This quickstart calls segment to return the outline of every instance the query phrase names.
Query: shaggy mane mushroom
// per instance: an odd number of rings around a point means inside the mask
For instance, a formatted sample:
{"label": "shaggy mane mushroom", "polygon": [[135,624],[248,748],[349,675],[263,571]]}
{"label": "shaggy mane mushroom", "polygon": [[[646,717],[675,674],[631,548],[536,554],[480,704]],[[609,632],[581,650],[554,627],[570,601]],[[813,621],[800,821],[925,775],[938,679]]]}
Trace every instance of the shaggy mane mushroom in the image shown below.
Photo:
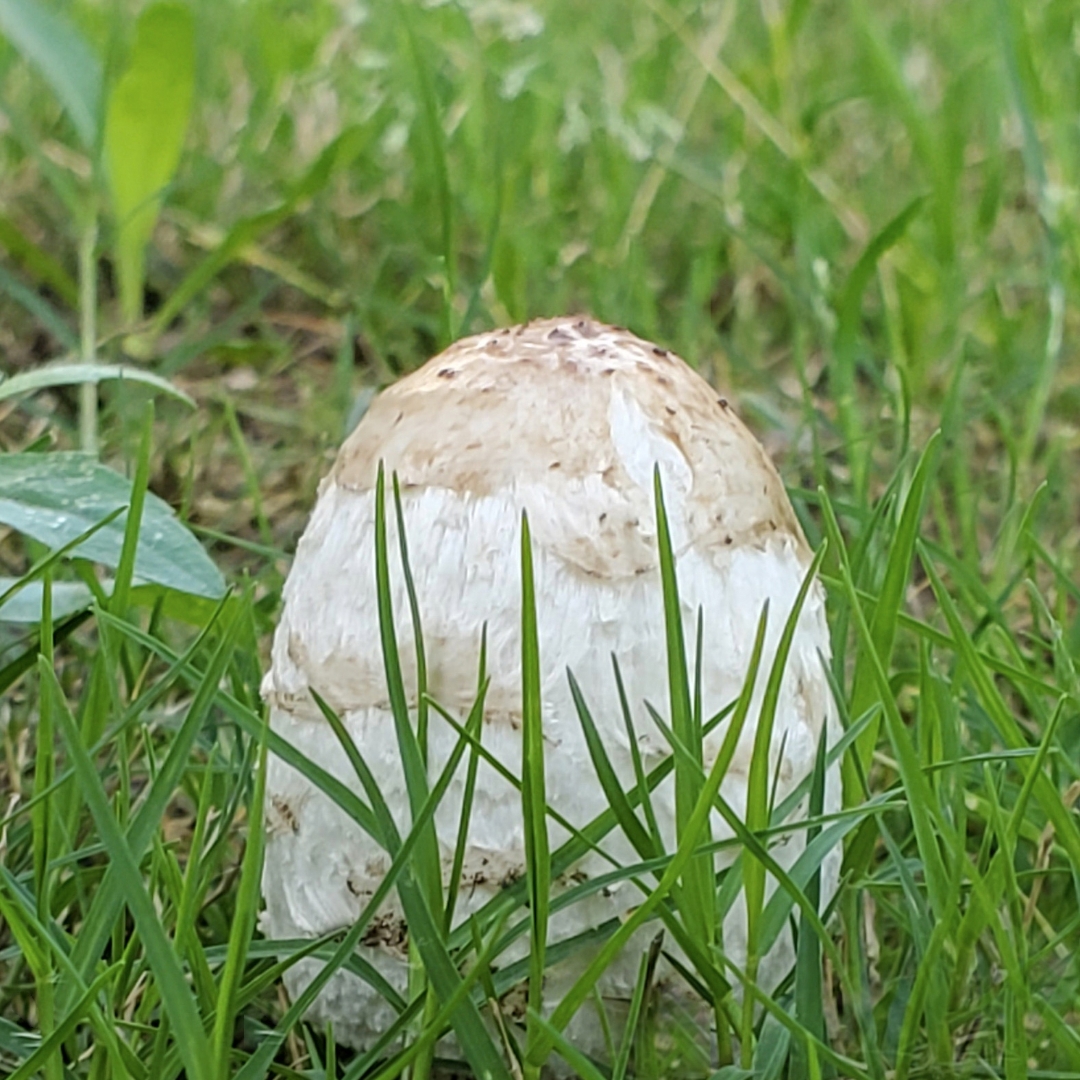
{"label": "shaggy mane mushroom", "polygon": [[[429,694],[462,717],[474,703],[481,632],[487,626],[489,685],[482,732],[484,746],[511,771],[520,771],[520,586],[518,540],[522,511],[528,511],[535,563],[548,801],[579,828],[607,808],[568,689],[568,667],[582,687],[613,764],[628,789],[635,775],[609,657],[617,656],[647,768],[670,752],[642,703],[667,701],[665,645],[653,499],[653,468],[660,470],[676,559],[688,641],[700,606],[704,617],[703,706],[706,717],[728,705],[741,690],[762,606],[771,604],[763,672],[812,558],[775,467],[728,403],[679,357],[624,330],[583,318],[559,318],[486,333],[459,342],[380,394],[338,454],[297,551],[263,689],[276,731],[351,788],[358,786],[348,760],[309,692],[315,689],[336,711],[374,773],[403,833],[409,828],[408,799],[388,699],[379,634],[374,562],[375,488],[379,464],[398,478],[427,659]],[[353,923],[390,865],[386,852],[301,774],[275,758],[269,770],[264,930],[274,939],[318,936]],[[800,616],[783,680],[770,749],[769,769],[779,803],[811,772],[822,730],[833,745],[840,731],[820,658],[829,652],[823,592],[816,583]],[[493,768],[481,762],[454,919],[464,921],[524,872],[524,839],[519,794]],[[360,978],[338,971],[314,1003],[314,1020],[332,1019],[338,1041],[367,1047],[394,1021],[394,1009]],[[361,952],[400,992],[407,988],[408,928],[394,894],[365,934]],[[551,940],[565,939],[630,912],[642,895],[628,882],[600,891],[552,916]],[[615,1019],[631,993],[641,952],[656,930],[647,926],[606,973],[598,988]],[[405,685],[415,693],[416,665],[407,595],[398,560],[392,559],[392,592]],[[728,803],[743,814],[755,729],[754,706],[721,790]],[[435,818],[446,878],[452,865],[465,783],[461,768]],[[549,970],[544,996],[555,1003],[591,958],[584,948]],[[736,965],[746,961],[746,919],[740,898],[723,924],[723,949]],[[428,768],[436,776],[458,740],[451,726],[431,717]],[[794,958],[786,930],[762,963],[758,982],[775,986]],[[580,1012],[566,1032],[583,1050],[598,1053],[603,1039],[589,1006]],[[662,960],[658,973],[667,1001],[701,1012],[691,988]],[[674,850],[674,795],[670,778],[652,795],[660,829]],[[805,834],[796,829],[773,846],[774,858],[789,868],[805,847]],[[557,890],[611,868],[593,853],[574,865]],[[617,829],[604,840],[605,850],[625,865],[638,859]],[[285,984],[295,996],[320,964],[308,959],[289,971]],[[835,891],[840,855],[833,851],[823,867],[823,898]],[[840,808],[840,776],[834,766],[827,775],[826,810]],[[721,724],[702,748],[706,769],[716,757],[725,729]],[[391,553],[398,550],[393,512],[387,514]],[[522,944],[497,960],[502,967],[523,955]],[[712,825],[714,838],[731,835],[718,815]],[[734,858],[729,850],[716,856],[718,870]],[[566,837],[552,824],[552,849]]]}

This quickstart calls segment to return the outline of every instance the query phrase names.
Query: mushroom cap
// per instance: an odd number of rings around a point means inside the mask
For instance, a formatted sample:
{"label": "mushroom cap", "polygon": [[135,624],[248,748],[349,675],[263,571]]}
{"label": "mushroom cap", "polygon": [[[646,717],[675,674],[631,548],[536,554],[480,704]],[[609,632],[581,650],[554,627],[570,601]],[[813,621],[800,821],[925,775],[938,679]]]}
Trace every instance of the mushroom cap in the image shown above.
{"label": "mushroom cap", "polygon": [[439,488],[475,497],[515,488],[527,505],[533,493],[545,506],[553,499],[581,510],[581,520],[538,514],[531,524],[534,537],[584,572],[611,579],[641,573],[656,566],[652,472],[658,462],[670,486],[666,497],[685,500],[686,534],[679,540],[706,548],[756,544],[772,533],[784,533],[806,553],[804,538],[774,465],[725,399],[678,356],[621,329],[580,318],[541,320],[461,340],[382,393],[340,451],[330,481],[355,492],[374,488],[380,460],[404,489]]}
{"label": "mushroom cap", "polygon": [[[314,688],[335,708],[380,784],[401,830],[408,829],[408,801],[386,689],[374,572],[375,488],[380,461],[398,481],[426,652],[429,692],[446,708],[463,716],[474,702],[481,637],[486,632],[489,674],[482,742],[509,770],[520,770],[520,516],[528,512],[536,578],[548,802],[580,828],[607,808],[568,689],[567,668],[582,687],[613,765],[627,788],[634,784],[633,757],[610,664],[617,657],[634,719],[637,748],[648,768],[670,752],[644,706],[668,701],[664,627],[655,524],[653,469],[659,469],[676,557],[686,635],[693,642],[698,611],[703,612],[702,699],[707,717],[731,703],[741,690],[763,604],[771,610],[761,671],[768,673],[781,631],[812,558],[775,468],[725,400],[678,357],[623,330],[578,317],[543,320],[462,340],[382,393],[345,444],[323,485],[284,590],[285,604],[263,690],[276,731],[345,783],[356,786],[348,760],[310,695]],[[353,922],[390,864],[387,854],[320,791],[276,758],[269,768],[265,931],[279,939],[318,935]],[[835,744],[839,726],[821,660],[830,652],[822,589],[815,583],[799,618],[781,687],[769,753],[778,804],[811,774],[821,731]],[[524,842],[519,793],[492,768],[481,763],[468,835],[456,918],[468,918],[524,871]],[[337,1038],[363,1047],[385,1030],[395,1014],[368,985],[340,972],[316,1002],[315,1017],[334,1020]],[[552,939],[567,938],[626,914],[641,901],[637,889],[625,882],[592,894],[552,916]],[[396,898],[386,902],[363,942],[365,957],[400,989],[406,984],[407,931]],[[721,792],[738,813],[743,813],[764,673]],[[392,558],[391,589],[403,674],[416,706],[416,662],[404,574]],[[612,1003],[630,997],[641,951],[656,929],[648,927],[603,977],[600,993]],[[453,863],[465,778],[457,775],[435,817],[446,875]],[[724,919],[724,950],[737,963],[746,953],[745,909],[739,899]],[[432,717],[428,762],[434,776],[458,742],[453,728]],[[670,851],[675,846],[674,795],[669,778],[653,794],[656,817]],[[764,985],[777,982],[791,963],[791,941],[785,928],[760,969]],[[551,970],[544,991],[554,1001],[590,958],[583,949]],[[611,868],[592,853],[555,883],[561,891]],[[777,838],[774,857],[790,868],[805,847],[803,831]],[[588,1051],[598,1049],[598,1026],[583,1014],[567,1033]],[[629,866],[638,858],[620,833],[603,841],[610,855]],[[839,772],[833,765],[826,778],[826,809],[840,809]],[[694,995],[661,964],[670,998],[687,1004]],[[834,851],[823,869],[823,896],[835,890],[840,859]],[[286,978],[294,994],[319,967],[308,960]],[[704,742],[703,762],[710,767],[725,733],[723,724]],[[395,514],[386,515],[391,553],[397,550]],[[714,839],[732,835],[718,816],[711,824]],[[717,868],[731,863],[733,848],[717,855]],[[552,848],[566,836],[551,825]]]}

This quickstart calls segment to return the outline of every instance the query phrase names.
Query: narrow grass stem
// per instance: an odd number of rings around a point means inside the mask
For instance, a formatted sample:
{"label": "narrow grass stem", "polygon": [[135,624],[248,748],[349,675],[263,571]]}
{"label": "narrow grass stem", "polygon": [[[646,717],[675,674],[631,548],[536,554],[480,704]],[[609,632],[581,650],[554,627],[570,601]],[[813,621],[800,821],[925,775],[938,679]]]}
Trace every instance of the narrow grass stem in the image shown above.
{"label": "narrow grass stem", "polygon": [[[97,311],[96,252],[98,229],[96,215],[92,216],[81,237],[78,252],[79,311],[80,321],[80,361],[91,365],[96,362]],[[98,454],[98,390],[96,380],[80,384],[79,411],[79,446],[85,453]]]}

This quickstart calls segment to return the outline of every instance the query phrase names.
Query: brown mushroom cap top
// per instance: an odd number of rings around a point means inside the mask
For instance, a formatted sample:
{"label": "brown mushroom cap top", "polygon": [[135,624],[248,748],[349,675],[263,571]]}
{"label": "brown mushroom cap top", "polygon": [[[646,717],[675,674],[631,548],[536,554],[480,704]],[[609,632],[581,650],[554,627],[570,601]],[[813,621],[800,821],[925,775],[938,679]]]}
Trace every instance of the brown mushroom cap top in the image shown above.
{"label": "brown mushroom cap top", "polygon": [[[774,465],[728,404],[679,357],[628,332],[581,317],[540,320],[463,339],[380,394],[340,452],[330,481],[357,492],[374,488],[380,459],[388,474],[396,473],[403,491],[437,487],[477,498],[514,490],[529,513],[535,537],[587,573],[614,578],[651,569],[656,563],[651,477],[653,462],[660,461],[668,504],[679,503],[685,529],[675,528],[676,544],[718,550],[764,545],[772,538],[790,540],[805,555],[805,541]],[[536,521],[554,506],[575,507],[558,525]]]}

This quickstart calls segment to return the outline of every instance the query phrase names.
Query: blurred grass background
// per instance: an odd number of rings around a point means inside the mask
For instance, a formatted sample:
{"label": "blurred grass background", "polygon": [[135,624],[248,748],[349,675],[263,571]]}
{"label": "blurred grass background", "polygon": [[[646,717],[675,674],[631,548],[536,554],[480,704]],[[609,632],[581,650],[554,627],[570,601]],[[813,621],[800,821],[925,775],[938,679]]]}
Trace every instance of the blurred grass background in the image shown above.
{"label": "blurred grass background", "polygon": [[[958,544],[972,557],[1017,494],[1047,476],[1061,529],[1078,516],[1068,477],[1076,446],[1077,377],[1063,353],[1076,267],[1078,32],[1072,4],[663,3],[570,5],[498,1],[411,5],[259,2],[197,5],[197,91],[186,147],[148,257],[147,308],[155,332],[152,367],[182,379],[231,372],[241,415],[285,403],[267,388],[280,378],[325,400],[299,409],[292,438],[337,437],[357,383],[382,384],[462,334],[536,315],[583,310],[671,345],[720,384],[737,389],[758,429],[791,455],[789,479],[849,483],[860,498],[940,422],[981,452],[950,457]],[[42,175],[42,163],[78,178],[92,172],[40,77],[8,47],[3,60],[8,129],[3,144],[3,217],[21,241],[7,250],[24,284],[45,288],[64,319],[74,314],[18,249],[28,243],[75,279],[75,227]],[[115,69],[131,43],[131,5],[72,4],[70,13]],[[12,372],[63,351],[8,295],[3,312],[4,352]],[[118,314],[108,228],[102,225],[100,269],[106,349],[116,354],[131,325]],[[223,266],[176,311],[170,300],[211,252]],[[165,305],[173,318],[166,331],[151,313]]]}
{"label": "blurred grass background", "polygon": [[[1080,131],[1080,11],[1072,0],[601,2],[490,0],[421,3],[348,0],[194,2],[195,94],[182,153],[146,254],[145,284],[132,312],[120,296],[117,229],[96,155],[27,55],[0,36],[0,357],[9,376],[73,352],[81,324],[79,252],[87,233],[64,190],[75,189],[99,227],[90,253],[99,359],[136,361],[194,396],[199,409],[159,402],[149,484],[195,527],[232,580],[251,577],[251,639],[239,658],[252,700],[290,552],[337,445],[368,395],[463,334],[536,316],[584,310],[675,349],[733,399],[778,461],[813,543],[823,536],[817,488],[827,491],[862,564],[862,588],[880,589],[899,505],[879,499],[907,489],[912,457],[940,427],[942,452],[928,491],[924,536],[978,646],[998,658],[1000,691],[1034,743],[1060,700],[1052,765],[1066,804],[1080,761],[1080,701],[1073,663],[1080,652],[1076,555],[1080,534],[1080,364],[1076,355]],[[897,887],[905,825],[844,927],[870,927],[856,957],[887,1059],[895,1049],[919,951],[906,936]],[[1075,867],[1060,852],[1042,897],[1057,936],[1018,914],[1041,964],[1029,972],[1067,1027],[1079,1025],[1076,943]],[[79,392],[57,388],[0,402],[0,442],[7,451],[77,445]],[[138,4],[76,1],[54,5],[100,56],[106,85],[128,64]],[[949,1036],[965,1069],[998,1068],[997,1034],[973,1034],[980,1009],[994,1010],[992,950],[965,1000],[950,1000]],[[101,384],[101,454],[122,470],[134,461],[145,393],[130,384]],[[34,764],[27,748],[38,691],[18,683],[6,702],[5,792],[15,807]],[[964,689],[965,662],[947,653],[940,675],[972,754],[999,747],[983,706]],[[905,717],[923,717],[926,636],[900,634],[890,674]],[[1080,1042],[1032,1012],[1032,1076],[1080,1069]],[[1001,762],[990,778],[975,764],[951,794],[988,822],[994,798],[1016,799],[1020,779]],[[929,577],[917,567],[903,597],[907,615],[946,629]],[[10,965],[2,999],[9,1014],[32,1025],[32,999]],[[228,935],[229,882],[202,915],[208,942]],[[80,693],[93,643],[80,643],[64,659],[67,692]],[[1037,817],[1024,834],[1021,873],[1046,873]],[[845,603],[835,588],[837,675],[850,675]],[[972,859],[986,866],[996,833],[970,821]],[[25,547],[10,534],[0,544],[8,573],[25,567]],[[877,788],[895,781],[895,762],[884,745],[875,762]],[[879,940],[868,896],[882,906]]]}

